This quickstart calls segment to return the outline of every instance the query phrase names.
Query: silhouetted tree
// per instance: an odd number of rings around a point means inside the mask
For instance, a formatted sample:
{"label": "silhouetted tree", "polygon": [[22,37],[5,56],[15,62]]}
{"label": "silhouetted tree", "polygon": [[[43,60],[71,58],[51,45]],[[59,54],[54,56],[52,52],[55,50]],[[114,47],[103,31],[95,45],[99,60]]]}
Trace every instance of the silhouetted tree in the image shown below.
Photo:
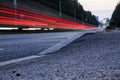
{"label": "silhouetted tree", "polygon": [[110,21],[110,27],[113,28],[120,28],[120,2],[119,2],[116,7],[112,15],[112,17]]}
{"label": "silhouetted tree", "polygon": [[78,0],[39,0],[37,1],[39,2],[56,10],[59,11],[59,2],[61,1],[62,5],[62,13],[66,14],[72,17],[74,17],[84,22],[91,24],[98,25],[99,23],[94,15],[91,15],[93,14],[89,11],[86,11],[84,10],[82,5],[79,3],[78,4]]}

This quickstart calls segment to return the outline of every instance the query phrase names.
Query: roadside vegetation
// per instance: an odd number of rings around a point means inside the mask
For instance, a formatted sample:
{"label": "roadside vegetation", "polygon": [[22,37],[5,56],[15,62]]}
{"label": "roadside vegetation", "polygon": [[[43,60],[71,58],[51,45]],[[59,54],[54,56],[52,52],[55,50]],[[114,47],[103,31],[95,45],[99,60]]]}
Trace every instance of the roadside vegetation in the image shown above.
{"label": "roadside vegetation", "polygon": [[72,17],[75,17],[79,20],[83,22],[95,25],[99,25],[99,23],[96,16],[94,15],[89,11],[85,11],[83,7],[78,1],[79,0],[41,0],[37,0],[38,3],[41,3],[45,5],[58,11],[60,10],[60,1],[61,1],[61,6],[62,10],[61,8],[62,13],[66,14]]}
{"label": "roadside vegetation", "polygon": [[110,26],[108,26],[108,29],[120,29],[120,2],[119,2],[116,7],[112,15],[110,22]]}

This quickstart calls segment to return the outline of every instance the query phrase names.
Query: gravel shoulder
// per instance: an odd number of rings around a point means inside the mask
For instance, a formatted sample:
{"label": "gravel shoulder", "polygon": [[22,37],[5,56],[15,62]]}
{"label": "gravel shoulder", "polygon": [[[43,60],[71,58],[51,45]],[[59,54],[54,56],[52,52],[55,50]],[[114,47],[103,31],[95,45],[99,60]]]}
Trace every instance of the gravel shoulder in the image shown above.
{"label": "gravel shoulder", "polygon": [[94,34],[90,34],[86,35],[81,38],[80,38],[63,48],[59,51],[52,54],[50,54],[41,58],[30,60],[14,64],[9,65],[2,67],[0,67],[0,80],[120,80],[120,37],[120,31],[115,31],[113,32],[101,32]]}

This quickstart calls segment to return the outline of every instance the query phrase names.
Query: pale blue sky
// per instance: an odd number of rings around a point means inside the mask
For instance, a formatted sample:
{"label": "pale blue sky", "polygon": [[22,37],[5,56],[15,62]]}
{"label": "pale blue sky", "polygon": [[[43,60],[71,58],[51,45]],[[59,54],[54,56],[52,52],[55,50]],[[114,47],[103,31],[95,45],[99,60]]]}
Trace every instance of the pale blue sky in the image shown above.
{"label": "pale blue sky", "polygon": [[99,16],[100,20],[103,18],[107,17],[110,18],[112,14],[114,9],[115,9],[115,7],[120,0],[78,0],[83,6],[85,10],[89,10],[90,11],[97,16]]}

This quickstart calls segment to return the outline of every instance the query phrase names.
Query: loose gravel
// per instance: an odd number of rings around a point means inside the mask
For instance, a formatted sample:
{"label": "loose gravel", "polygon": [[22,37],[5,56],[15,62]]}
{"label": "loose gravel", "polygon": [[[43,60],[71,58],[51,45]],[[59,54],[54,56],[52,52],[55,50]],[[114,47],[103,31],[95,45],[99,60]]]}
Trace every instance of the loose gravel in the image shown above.
{"label": "loose gravel", "polygon": [[81,38],[78,39],[72,43],[67,46],[63,48],[59,51],[52,54],[50,54],[41,58],[37,59],[30,60],[9,65],[2,67],[0,67],[0,80],[120,80],[120,37],[120,33],[119,31],[117,31],[112,32],[102,32],[94,34],[90,34],[86,35]]}

